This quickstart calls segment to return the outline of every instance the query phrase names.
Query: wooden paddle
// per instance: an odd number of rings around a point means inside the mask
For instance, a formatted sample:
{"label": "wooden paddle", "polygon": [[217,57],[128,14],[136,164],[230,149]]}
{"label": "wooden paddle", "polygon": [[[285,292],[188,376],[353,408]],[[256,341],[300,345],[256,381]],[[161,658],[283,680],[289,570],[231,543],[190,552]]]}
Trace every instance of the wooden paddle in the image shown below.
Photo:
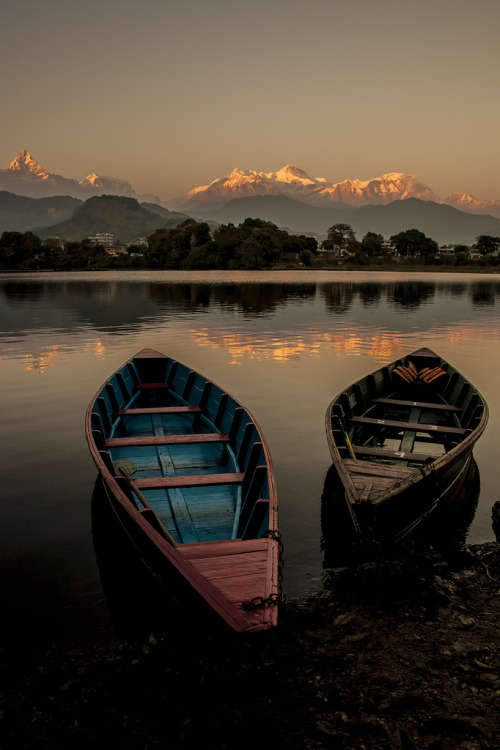
{"label": "wooden paddle", "polygon": [[133,480],[131,475],[135,470],[135,468],[129,460],[114,462],[115,467],[119,472],[127,481],[130,487],[140,500],[141,504],[153,514],[168,542],[175,548],[178,546],[175,540],[165,526]]}
{"label": "wooden paddle", "polygon": [[352,459],[356,460],[356,457],[349,437],[341,417],[339,414],[338,419],[344,438],[348,451]]}

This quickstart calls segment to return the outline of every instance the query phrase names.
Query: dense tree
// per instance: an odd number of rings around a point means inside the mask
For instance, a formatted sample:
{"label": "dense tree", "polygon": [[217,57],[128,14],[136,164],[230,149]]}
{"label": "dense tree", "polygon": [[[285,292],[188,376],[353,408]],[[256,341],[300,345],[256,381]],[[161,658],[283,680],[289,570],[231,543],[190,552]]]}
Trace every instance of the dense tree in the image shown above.
{"label": "dense tree", "polygon": [[328,250],[339,251],[343,249],[354,251],[356,248],[356,241],[354,232],[352,228],[349,224],[341,223],[337,223],[330,227],[327,232],[327,238],[323,243],[323,247]]}
{"label": "dense tree", "polygon": [[487,235],[481,235],[476,237],[476,242],[474,247],[477,251],[483,255],[491,255],[495,253],[499,250],[500,244],[500,237]]}
{"label": "dense tree", "polygon": [[[9,231],[0,235],[0,270],[29,269],[97,269],[115,268],[244,269],[293,268],[299,263],[306,267],[314,266],[318,256],[316,239],[302,235],[291,235],[270,222],[259,219],[248,218],[237,226],[231,224],[221,225],[212,231],[207,223],[188,219],[180,224],[159,229],[148,237],[148,247],[129,246],[131,253],[108,254],[103,247],[93,245],[90,240],[70,242],[57,239],[41,241],[34,233]],[[487,235],[479,235],[477,246],[484,250],[480,259],[470,259],[468,247],[457,245],[453,256],[436,256],[438,244],[418,230],[412,229],[390,237],[403,257],[397,261],[383,261],[411,265],[422,262],[426,264],[454,265],[499,266],[500,261],[495,255],[495,249],[500,247],[500,238]],[[383,236],[368,231],[361,242],[355,241],[353,229],[345,223],[331,226],[325,246],[347,248],[350,252],[347,262],[353,265],[366,265],[373,262],[381,263]],[[338,261],[333,255],[326,253],[321,256],[320,265],[336,265]],[[414,261],[416,255],[422,256],[422,260]]]}
{"label": "dense tree", "polygon": [[42,246],[40,238],[30,231],[23,233],[12,231],[2,232],[0,239],[0,263],[3,268],[10,269],[23,268],[26,261],[41,252]]}
{"label": "dense tree", "polygon": [[371,257],[378,256],[382,254],[382,248],[384,240],[383,236],[381,234],[377,234],[373,232],[367,232],[363,238],[360,244],[360,251]]}
{"label": "dense tree", "polygon": [[438,251],[438,244],[433,240],[420,231],[415,229],[410,229],[394,235],[390,238],[393,243],[400,254],[409,257],[413,257],[419,254],[426,256],[434,254]]}

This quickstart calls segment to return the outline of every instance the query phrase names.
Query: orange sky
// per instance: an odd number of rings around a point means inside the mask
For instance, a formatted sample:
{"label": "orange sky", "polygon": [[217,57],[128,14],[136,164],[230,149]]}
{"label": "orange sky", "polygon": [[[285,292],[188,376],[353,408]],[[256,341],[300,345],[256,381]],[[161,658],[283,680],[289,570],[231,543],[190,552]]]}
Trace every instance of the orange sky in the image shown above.
{"label": "orange sky", "polygon": [[392,171],[415,174],[443,198],[453,192],[467,192],[481,199],[500,198],[498,152],[500,32],[500,3],[496,0],[378,0],[253,0],[182,0],[115,0],[79,2],[72,0],[6,0],[2,9],[2,137],[0,145],[0,168],[4,168],[24,148],[51,171],[80,180],[91,171],[128,180],[137,192],[152,192],[166,201],[230,172],[235,167],[269,172],[290,163],[330,182],[356,178],[367,179]]}

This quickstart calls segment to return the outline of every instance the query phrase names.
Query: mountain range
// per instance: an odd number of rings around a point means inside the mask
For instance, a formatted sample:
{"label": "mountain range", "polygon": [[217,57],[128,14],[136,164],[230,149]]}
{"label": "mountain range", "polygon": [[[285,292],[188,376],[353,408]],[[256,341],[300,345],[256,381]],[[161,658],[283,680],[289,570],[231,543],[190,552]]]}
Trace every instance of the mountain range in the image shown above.
{"label": "mountain range", "polygon": [[23,150],[12,160],[7,168],[0,170],[0,191],[4,191],[33,198],[60,196],[68,196],[84,200],[94,195],[110,194],[128,197],[133,197],[142,202],[147,201],[162,205],[159,197],[152,195],[138,195],[127,181],[112,177],[100,176],[93,172],[80,181],[50,172],[44,167],[38,164],[27,150]]}
{"label": "mountain range", "polygon": [[[413,175],[392,172],[370,180],[346,180],[340,183],[328,183],[322,178],[311,178],[302,169],[289,165],[276,172],[267,173],[234,169],[231,174],[192,190],[183,198],[168,205],[155,196],[137,194],[127,181],[90,173],[81,182],[52,173],[40,165],[24,149],[0,175],[0,231],[35,231],[42,236],[54,234],[70,239],[82,239],[98,231],[112,231],[124,241],[134,241],[137,237],[173,221],[177,222],[189,216],[214,223],[240,223],[249,217],[267,220],[291,232],[322,235],[335,223],[349,223],[360,240],[369,230],[387,237],[410,228],[418,229],[442,244],[473,244],[479,234],[500,235],[500,200],[479,201],[469,195],[455,194],[442,199]],[[120,203],[88,200],[99,197],[119,196]]]}
{"label": "mountain range", "polygon": [[481,214],[488,214],[500,217],[500,201],[496,200],[479,201],[472,196],[462,193],[454,193],[443,200],[428,187],[419,181],[416,176],[393,172],[368,180],[347,180],[337,183],[327,183],[324,178],[311,178],[306,172],[291,165],[288,165],[278,171],[268,173],[243,170],[236,168],[228,175],[214,180],[210,184],[192,189],[182,204],[184,210],[204,208],[206,210],[215,208],[233,198],[243,198],[260,195],[284,195],[311,205],[326,207],[347,206],[358,207],[368,205],[386,205],[392,201],[413,198],[452,206],[462,211]]}

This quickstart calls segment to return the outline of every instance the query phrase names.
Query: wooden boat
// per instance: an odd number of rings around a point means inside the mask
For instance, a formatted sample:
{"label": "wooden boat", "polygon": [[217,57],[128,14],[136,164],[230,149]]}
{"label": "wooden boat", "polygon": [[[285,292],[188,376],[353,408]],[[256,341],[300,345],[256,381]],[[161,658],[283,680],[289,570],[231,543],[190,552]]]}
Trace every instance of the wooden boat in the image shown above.
{"label": "wooden boat", "polygon": [[366,376],[337,395],[329,405],[326,414],[326,432],[333,464],[356,531],[363,538],[378,542],[396,541],[405,537],[441,503],[459,491],[467,476],[474,445],[486,427],[488,416],[487,403],[467,379],[430,349],[423,348]]}
{"label": "wooden boat", "polygon": [[253,417],[243,406],[211,381],[171,358],[150,349],[143,349],[112,375],[91,401],[86,413],[86,435],[90,450],[113,508],[156,576],[175,580],[190,599],[194,598],[208,612],[215,613],[236,632],[266,630],[276,625],[278,616],[280,544],[277,528],[277,501],[273,468],[266,441]]}

